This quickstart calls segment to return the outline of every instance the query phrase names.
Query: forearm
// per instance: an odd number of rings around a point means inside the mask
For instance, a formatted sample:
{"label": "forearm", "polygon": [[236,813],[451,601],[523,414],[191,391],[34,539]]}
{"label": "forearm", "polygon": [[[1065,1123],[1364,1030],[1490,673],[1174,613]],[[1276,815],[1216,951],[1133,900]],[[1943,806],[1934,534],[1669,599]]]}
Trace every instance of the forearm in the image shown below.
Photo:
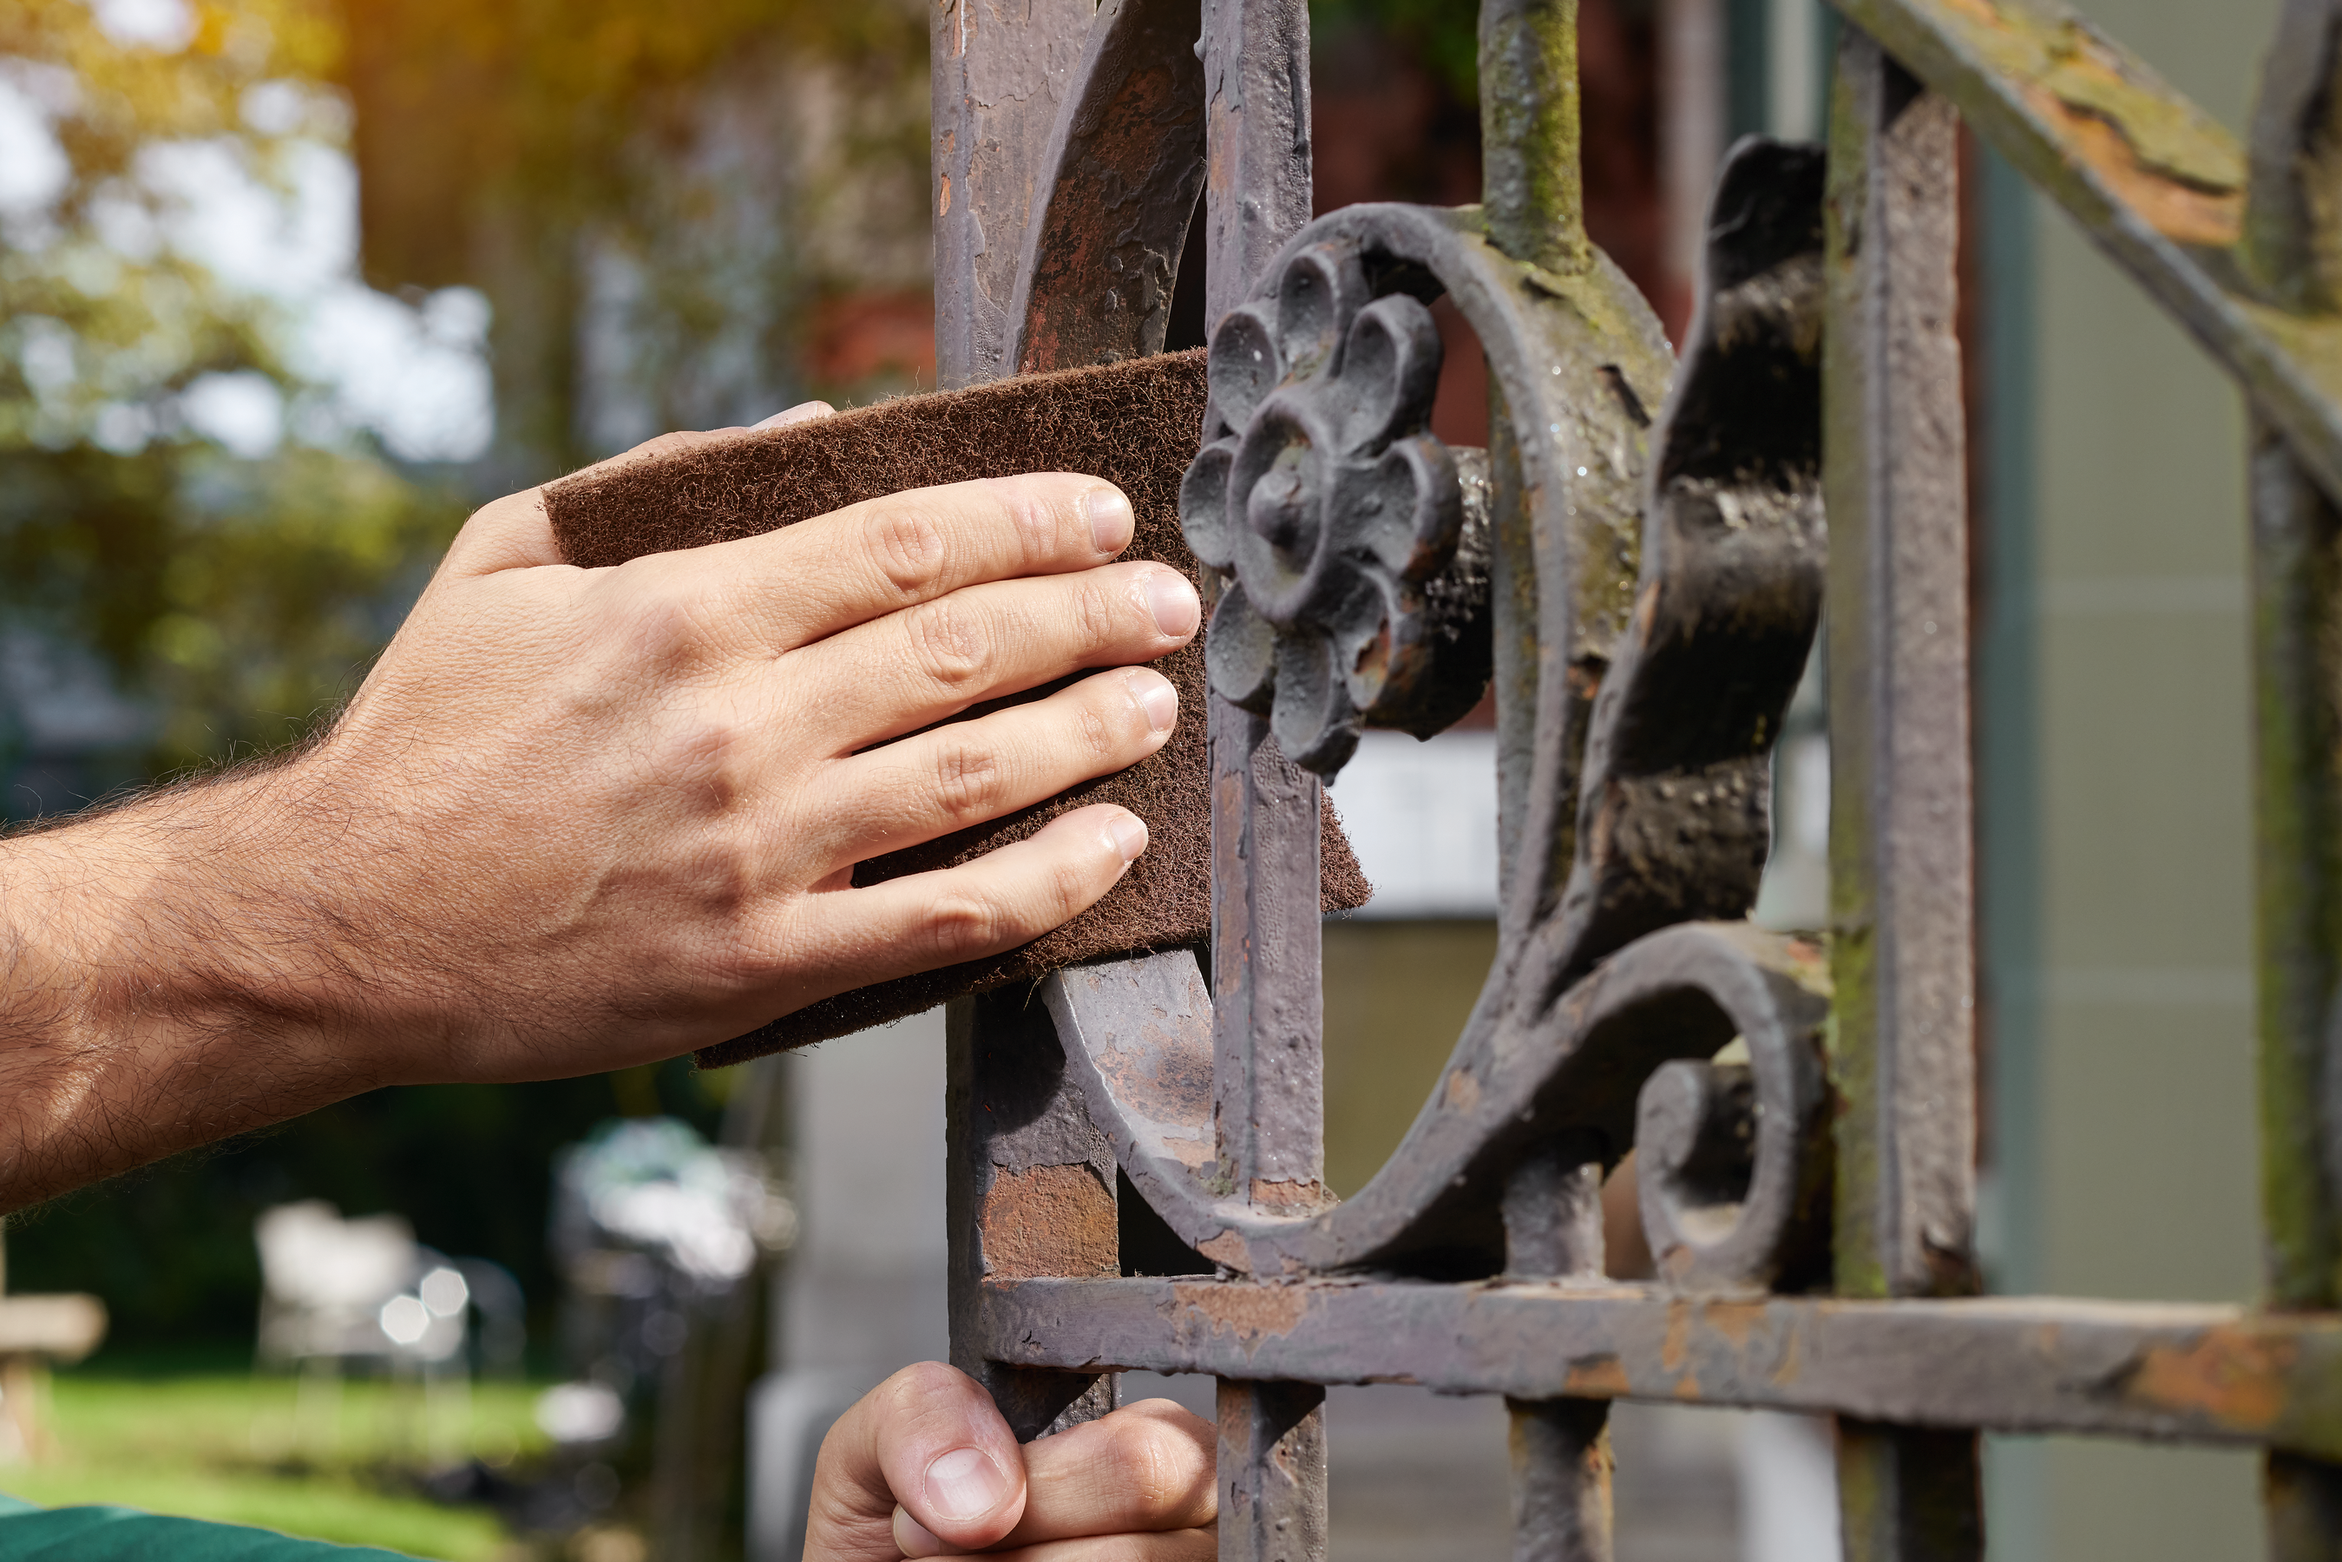
{"label": "forearm", "polygon": [[358,931],[320,916],[300,862],[315,872],[314,843],[284,839],[303,777],[297,769],[262,769],[163,792],[80,823],[0,841],[0,1210],[16,1208],[179,1150],[265,1125],[371,1087],[378,1071],[344,943]]}

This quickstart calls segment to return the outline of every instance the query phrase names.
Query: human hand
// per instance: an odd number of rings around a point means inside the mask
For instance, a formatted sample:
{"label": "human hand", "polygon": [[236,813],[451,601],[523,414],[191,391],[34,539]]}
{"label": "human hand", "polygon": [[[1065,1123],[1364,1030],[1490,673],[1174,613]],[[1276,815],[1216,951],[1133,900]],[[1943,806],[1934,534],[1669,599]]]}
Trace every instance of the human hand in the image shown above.
{"label": "human hand", "polygon": [[1029,1562],[1208,1562],[1216,1553],[1215,1429],[1169,1400],[1149,1400],[1019,1448],[989,1396],[971,1378],[938,1362],[901,1371],[856,1404],[831,1428],[818,1456],[808,1516],[806,1562],[886,1562],[981,1551]]}
{"label": "human hand", "polygon": [[[1143,664],[1187,642],[1201,619],[1193,588],[1166,565],[1112,562],[1133,534],[1128,501],[1102,480],[1057,473],[912,491],[743,540],[586,571],[561,564],[536,490],[499,500],[475,514],[343,716],[318,744],[291,760],[164,792],[72,827],[0,843],[0,1036],[34,1038],[1,1052],[0,1207],[387,1083],[561,1077],[627,1066],[720,1041],[834,992],[1015,947],[1094,903],[1145,845],[1144,823],[1105,804],[1068,813],[1029,839],[952,869],[854,888],[853,864],[1010,812],[1153,753],[1177,716],[1173,685]],[[1088,669],[1104,669],[1042,699],[938,727],[968,706]],[[618,460],[673,451],[714,435],[669,435]]]}

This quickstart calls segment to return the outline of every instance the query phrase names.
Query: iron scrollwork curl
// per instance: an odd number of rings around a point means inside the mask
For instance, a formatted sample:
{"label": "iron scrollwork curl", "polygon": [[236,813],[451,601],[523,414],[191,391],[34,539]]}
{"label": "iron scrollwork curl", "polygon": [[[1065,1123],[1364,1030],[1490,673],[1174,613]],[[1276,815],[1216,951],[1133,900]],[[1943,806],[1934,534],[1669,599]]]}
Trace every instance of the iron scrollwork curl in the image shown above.
{"label": "iron scrollwork curl", "polygon": [[1186,538],[1199,560],[1227,576],[1207,636],[1207,667],[1216,693],[1270,720],[1281,748],[1297,763],[1330,778],[1354,753],[1361,725],[1397,728],[1426,737],[1454,723],[1477,701],[1489,678],[1485,453],[1452,449],[1428,430],[1443,355],[1439,329],[1422,300],[1406,291],[1376,290],[1355,240],[1309,244],[1270,272],[1260,296],[1228,313],[1212,337],[1206,441],[1182,485],[1181,512]]}

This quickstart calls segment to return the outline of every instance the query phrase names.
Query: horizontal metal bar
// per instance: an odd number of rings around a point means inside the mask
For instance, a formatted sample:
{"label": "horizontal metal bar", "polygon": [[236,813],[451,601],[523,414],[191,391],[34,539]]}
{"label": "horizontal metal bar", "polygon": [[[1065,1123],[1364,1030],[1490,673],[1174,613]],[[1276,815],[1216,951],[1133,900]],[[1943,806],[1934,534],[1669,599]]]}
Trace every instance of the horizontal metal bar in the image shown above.
{"label": "horizontal metal bar", "polygon": [[1364,1279],[1263,1282],[1198,1278],[992,1281],[983,1285],[979,1329],[984,1349],[1001,1362],[1089,1371],[1125,1369],[1323,1383],[1410,1382],[1444,1393],[1643,1400],[1840,1413],[1879,1423],[2269,1446],[2342,1460],[2342,1314],[2267,1314],[2214,1305],[2144,1304],[2048,1298],[1858,1301],[1813,1297],[1688,1298],[1637,1287],[1493,1281],[1452,1284]]}
{"label": "horizontal metal bar", "polygon": [[2077,221],[2101,247],[2201,341],[2288,441],[2325,490],[2342,503],[2342,316],[2290,312],[2257,295],[2241,251],[2246,189],[2246,154],[2229,133],[2127,51],[2051,0],[1831,0],[1920,80],[1955,103],[1971,127]]}

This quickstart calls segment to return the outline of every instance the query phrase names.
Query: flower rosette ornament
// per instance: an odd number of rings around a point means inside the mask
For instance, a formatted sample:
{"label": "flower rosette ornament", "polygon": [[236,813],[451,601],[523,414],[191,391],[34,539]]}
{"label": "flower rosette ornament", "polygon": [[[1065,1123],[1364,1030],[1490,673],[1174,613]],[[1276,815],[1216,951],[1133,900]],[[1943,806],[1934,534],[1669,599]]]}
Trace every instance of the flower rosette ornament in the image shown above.
{"label": "flower rosette ornament", "polygon": [[1424,303],[1404,291],[1376,297],[1355,252],[1324,243],[1295,253],[1275,278],[1274,293],[1230,310],[1211,340],[1206,441],[1183,482],[1179,509],[1188,546],[1224,579],[1207,635],[1206,662],[1212,689],[1235,705],[1267,717],[1281,749],[1296,763],[1330,779],[1352,755],[1362,726],[1394,727],[1428,738],[1476,704],[1487,680],[1485,462],[1480,451],[1453,451],[1428,430],[1443,352],[1439,331]]}

